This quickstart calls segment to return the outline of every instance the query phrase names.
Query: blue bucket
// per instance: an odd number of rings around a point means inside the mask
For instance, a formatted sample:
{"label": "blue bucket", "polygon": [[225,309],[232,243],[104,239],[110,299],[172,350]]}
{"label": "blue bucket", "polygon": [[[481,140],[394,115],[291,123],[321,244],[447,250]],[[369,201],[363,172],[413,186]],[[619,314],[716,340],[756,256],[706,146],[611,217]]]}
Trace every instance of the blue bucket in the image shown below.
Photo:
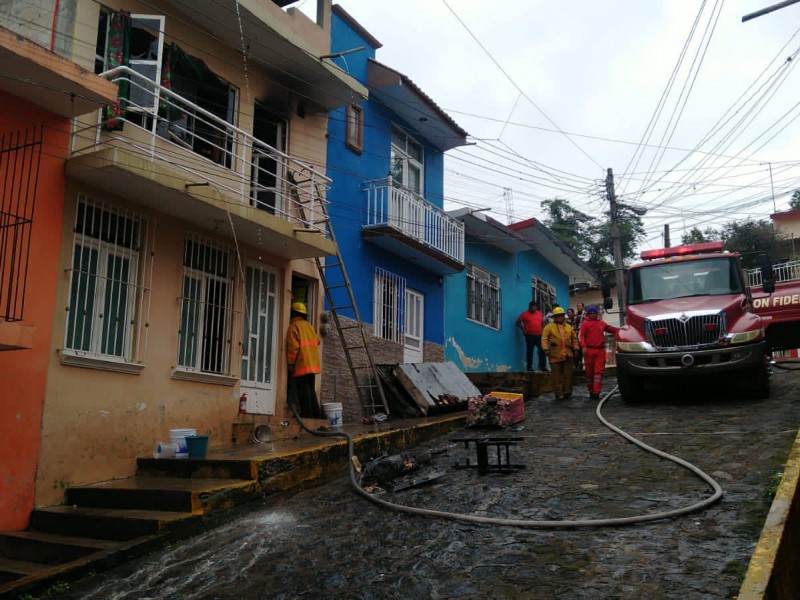
{"label": "blue bucket", "polygon": [[208,435],[195,435],[193,436],[186,436],[186,442],[189,458],[196,458],[201,459],[205,458],[208,444]]}

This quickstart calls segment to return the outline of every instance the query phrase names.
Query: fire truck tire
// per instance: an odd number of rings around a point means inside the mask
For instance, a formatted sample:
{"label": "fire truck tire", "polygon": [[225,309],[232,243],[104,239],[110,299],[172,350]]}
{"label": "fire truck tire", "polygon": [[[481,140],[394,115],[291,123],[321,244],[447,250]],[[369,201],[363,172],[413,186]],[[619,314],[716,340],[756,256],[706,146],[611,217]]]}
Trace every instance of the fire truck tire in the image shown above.
{"label": "fire truck tire", "polygon": [[769,397],[770,389],[769,372],[764,368],[757,368],[747,372],[742,378],[742,388],[748,398],[759,399],[765,399]]}
{"label": "fire truck tire", "polygon": [[631,404],[638,403],[642,401],[644,397],[644,379],[634,377],[618,372],[617,375],[617,381],[620,393],[624,402]]}

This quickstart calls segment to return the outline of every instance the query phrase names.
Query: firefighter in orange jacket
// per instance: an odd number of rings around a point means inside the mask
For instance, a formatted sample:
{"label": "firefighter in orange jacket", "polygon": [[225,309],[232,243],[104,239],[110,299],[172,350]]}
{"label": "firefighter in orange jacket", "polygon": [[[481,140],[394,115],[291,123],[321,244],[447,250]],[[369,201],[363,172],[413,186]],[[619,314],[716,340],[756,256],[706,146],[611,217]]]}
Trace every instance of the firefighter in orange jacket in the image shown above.
{"label": "firefighter in orange jacket", "polygon": [[591,399],[599,399],[602,388],[602,378],[604,373],[606,356],[605,345],[605,332],[615,333],[620,329],[607,323],[599,318],[597,306],[589,306],[586,310],[586,318],[582,321],[579,333],[579,339],[583,354],[587,386]]}
{"label": "firefighter in orange jacket", "polygon": [[574,367],[573,356],[579,347],[577,337],[571,326],[565,322],[565,312],[563,308],[557,307],[552,310],[553,321],[545,326],[542,333],[542,346],[549,359],[555,398],[556,400],[569,398],[572,394],[572,375]]}
{"label": "firefighter in orange jacket", "polygon": [[321,373],[319,345],[320,341],[313,327],[307,320],[307,309],[304,303],[294,302],[291,308],[291,319],[287,334],[287,360],[290,379],[289,385],[294,387],[301,417],[306,418],[323,418],[318,402],[315,389],[315,375]]}

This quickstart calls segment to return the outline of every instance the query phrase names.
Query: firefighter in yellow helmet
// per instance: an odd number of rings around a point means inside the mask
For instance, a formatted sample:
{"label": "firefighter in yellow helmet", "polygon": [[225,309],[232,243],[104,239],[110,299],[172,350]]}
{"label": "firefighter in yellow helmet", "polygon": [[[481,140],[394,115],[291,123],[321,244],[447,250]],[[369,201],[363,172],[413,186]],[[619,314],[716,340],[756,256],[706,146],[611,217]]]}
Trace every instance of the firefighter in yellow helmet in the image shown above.
{"label": "firefighter in yellow helmet", "polygon": [[320,354],[320,341],[314,328],[307,320],[307,308],[303,302],[294,302],[291,307],[291,316],[290,323],[287,333],[287,361],[289,374],[290,400],[292,396],[291,389],[293,385],[299,407],[300,416],[304,418],[322,418],[322,413],[318,401],[315,389],[315,375],[321,373]]}
{"label": "firefighter in yellow helmet", "polygon": [[573,357],[579,348],[577,336],[571,326],[565,322],[565,312],[563,308],[557,307],[552,310],[553,321],[544,326],[542,334],[542,348],[548,356],[551,372],[551,379],[556,400],[569,398],[572,394],[572,377],[574,366]]}

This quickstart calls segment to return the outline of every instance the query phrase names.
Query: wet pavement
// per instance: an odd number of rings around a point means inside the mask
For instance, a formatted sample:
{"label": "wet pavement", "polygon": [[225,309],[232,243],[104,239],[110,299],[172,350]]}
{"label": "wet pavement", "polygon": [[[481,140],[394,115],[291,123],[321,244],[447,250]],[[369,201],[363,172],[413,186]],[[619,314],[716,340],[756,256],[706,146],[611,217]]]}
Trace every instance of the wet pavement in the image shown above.
{"label": "wet pavement", "polygon": [[[74,583],[58,597],[118,599],[169,598],[239,599],[340,598],[620,598],[733,598],[737,592],[770,505],[765,496],[788,454],[800,421],[800,373],[775,369],[772,398],[761,401],[738,399],[715,390],[674,389],[667,393],[652,392],[646,404],[629,407],[613,396],[603,407],[604,418],[644,442],[697,465],[723,486],[724,497],[709,508],[682,517],[623,527],[536,529],[471,524],[409,515],[379,507],[354,494],[347,478],[246,509],[225,525],[98,576]],[[446,476],[426,485],[380,496],[404,505],[492,517],[539,520],[592,519],[636,516],[686,507],[712,495],[710,486],[682,467],[645,452],[604,427],[595,416],[596,403],[583,394],[559,403],[549,393],[527,403],[524,429],[490,433],[524,438],[510,450],[511,461],[526,467],[511,474],[480,474],[474,469],[454,469],[452,465],[476,454],[451,438],[481,435],[479,430],[464,430],[416,449],[448,449],[434,458],[432,467],[446,471]]]}

